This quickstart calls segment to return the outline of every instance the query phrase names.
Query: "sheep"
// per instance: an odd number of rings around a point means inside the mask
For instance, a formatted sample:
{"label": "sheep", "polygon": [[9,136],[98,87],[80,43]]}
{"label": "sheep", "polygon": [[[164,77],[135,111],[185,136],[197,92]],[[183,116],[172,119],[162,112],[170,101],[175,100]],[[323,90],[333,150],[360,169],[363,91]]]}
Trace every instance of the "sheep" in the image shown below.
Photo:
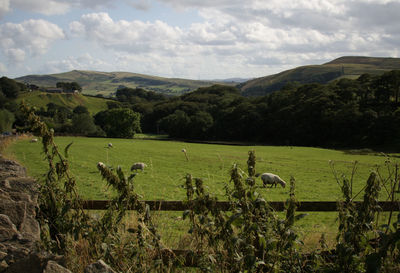
{"label": "sheep", "polygon": [[146,166],[147,168],[147,165],[145,163],[141,162],[136,162],[138,163],[134,163],[131,167],[131,171],[137,170],[141,170],[143,171]]}
{"label": "sheep", "polygon": [[34,138],[30,140],[31,143],[35,143],[39,141],[38,140],[37,138]]}
{"label": "sheep", "polygon": [[187,161],[189,161],[187,154],[187,153],[186,149],[182,149],[181,151],[183,152]]}
{"label": "sheep", "polygon": [[112,143],[108,143],[108,148],[112,148],[113,146],[113,144]]}
{"label": "sheep", "polygon": [[[268,184],[272,185],[271,186],[271,189],[274,184],[276,188],[278,182],[284,189],[286,185],[286,182],[277,175],[270,173],[264,173],[262,174],[261,175],[261,180],[263,181],[263,185],[265,186]],[[256,177],[260,176],[260,174],[256,174]]]}
{"label": "sheep", "polygon": [[102,162],[98,162],[97,164],[98,168],[102,167],[100,168],[104,168],[107,166]]}

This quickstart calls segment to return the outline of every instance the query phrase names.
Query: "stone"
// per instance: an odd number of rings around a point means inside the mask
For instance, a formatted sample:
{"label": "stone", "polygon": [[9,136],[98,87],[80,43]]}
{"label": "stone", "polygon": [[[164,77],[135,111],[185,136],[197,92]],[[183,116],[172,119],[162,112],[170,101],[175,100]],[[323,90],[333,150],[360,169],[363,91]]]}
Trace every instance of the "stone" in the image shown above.
{"label": "stone", "polygon": [[29,195],[32,202],[36,203],[37,201],[37,197],[39,193],[39,187],[38,185],[33,178],[27,177],[8,177],[3,183],[7,182],[9,186],[8,191],[12,192],[21,193],[25,193]]}
{"label": "stone", "polygon": [[43,273],[71,273],[71,271],[65,268],[54,261],[48,261],[48,262],[44,270],[43,269]]}
{"label": "stone", "polygon": [[45,266],[49,259],[55,260],[54,255],[50,257],[38,252],[37,246],[37,241],[40,240],[40,227],[38,221],[35,220],[39,190],[39,187],[32,178],[26,177],[26,170],[14,161],[5,159],[0,157],[0,262],[0,272],[5,272],[9,273],[18,272],[42,273]]}
{"label": "stone", "polygon": [[102,260],[98,260],[97,262],[91,264],[86,267],[84,272],[87,273],[115,273],[115,271],[108,265],[103,261]]}
{"label": "stone", "polygon": [[18,232],[14,224],[13,224],[8,216],[4,214],[0,214],[0,242],[3,242],[8,240],[12,240],[18,233]]}
{"label": "stone", "polygon": [[0,180],[2,180],[8,177],[25,177],[26,175],[26,169],[18,164],[18,163],[12,160],[6,159],[0,157]]}
{"label": "stone", "polygon": [[26,202],[7,200],[0,200],[0,214],[7,214],[7,215],[14,225],[19,229],[21,225],[24,221],[26,216]]}
{"label": "stone", "polygon": [[27,217],[24,222],[23,222],[19,231],[20,232],[22,233],[23,237],[23,238],[28,239],[32,241],[39,241],[40,239],[40,227],[38,221],[33,218],[29,217]]}
{"label": "stone", "polygon": [[4,260],[4,259],[8,254],[5,252],[0,251],[0,260]]}
{"label": "stone", "polygon": [[8,263],[7,273],[19,273],[24,272],[37,273],[41,273],[43,272],[44,262],[39,256],[35,255],[27,255],[27,256],[17,259],[12,263]]}
{"label": "stone", "polygon": [[11,198],[9,193],[6,191],[2,189],[1,190],[1,185],[0,187],[0,200],[12,200],[12,198]]}
{"label": "stone", "polygon": [[6,261],[4,260],[3,259],[0,263],[0,272],[1,272],[5,271],[8,267],[8,265]]}

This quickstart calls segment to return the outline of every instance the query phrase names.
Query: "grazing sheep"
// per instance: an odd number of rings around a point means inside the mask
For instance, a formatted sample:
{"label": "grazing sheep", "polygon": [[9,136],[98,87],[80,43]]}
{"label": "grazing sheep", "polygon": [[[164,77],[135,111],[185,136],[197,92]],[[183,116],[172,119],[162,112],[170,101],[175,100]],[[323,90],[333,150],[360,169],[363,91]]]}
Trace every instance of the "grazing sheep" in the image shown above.
{"label": "grazing sheep", "polygon": [[98,162],[97,165],[99,167],[104,168],[107,166],[102,162]]}
{"label": "grazing sheep", "polygon": [[39,141],[38,140],[37,138],[34,138],[30,140],[31,143],[35,143]]}
{"label": "grazing sheep", "polygon": [[138,163],[134,163],[131,168],[131,171],[136,170],[141,170],[143,171],[146,166],[147,168],[147,165],[145,163],[141,162],[136,162]]}
{"label": "grazing sheep", "polygon": [[108,143],[108,148],[112,148],[113,146],[113,144],[112,143]]}
{"label": "grazing sheep", "polygon": [[[270,173],[264,173],[262,174],[261,175],[261,180],[263,181],[263,185],[265,186],[268,184],[270,184],[272,189],[273,184],[274,185],[277,186],[278,182],[284,189],[286,185],[286,182],[277,175]],[[256,177],[260,176],[260,174],[257,174]]]}
{"label": "grazing sheep", "polygon": [[182,149],[181,151],[183,152],[185,156],[187,161],[189,161],[187,154],[187,153],[186,149]]}

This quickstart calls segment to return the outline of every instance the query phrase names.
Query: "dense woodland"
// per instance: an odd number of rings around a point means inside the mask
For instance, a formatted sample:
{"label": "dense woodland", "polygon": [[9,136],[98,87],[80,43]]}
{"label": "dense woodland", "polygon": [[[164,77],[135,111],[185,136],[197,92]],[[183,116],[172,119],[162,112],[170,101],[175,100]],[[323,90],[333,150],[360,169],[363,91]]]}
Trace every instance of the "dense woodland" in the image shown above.
{"label": "dense woodland", "polygon": [[[49,103],[46,108],[38,109],[37,113],[57,132],[92,136],[131,137],[137,132],[167,134],[171,137],[185,139],[255,142],[276,145],[294,145],[344,148],[353,147],[379,147],[391,149],[400,149],[400,71],[392,71],[379,76],[364,74],[355,80],[343,79],[327,84],[305,84],[291,83],[285,86],[279,91],[260,97],[243,97],[237,88],[219,85],[199,89],[178,97],[167,97],[161,94],[141,89],[124,88],[117,90],[115,100],[108,103],[108,110],[100,112],[92,117],[85,107],[79,106],[72,110]],[[24,92],[24,87],[16,83],[19,88],[18,92],[10,92],[7,86],[11,80],[2,77],[1,82],[0,105],[2,109],[1,113],[14,114],[14,126],[24,126],[18,118],[18,108],[13,101],[19,92]]]}
{"label": "dense woodland", "polygon": [[208,88],[201,88],[196,91],[175,98],[163,98],[156,94],[130,89],[119,90],[115,96],[124,107],[129,107],[142,115],[142,131],[152,133],[165,132],[172,137],[189,139],[257,142],[276,145],[293,145],[339,147],[385,147],[392,148],[400,146],[400,110],[399,105],[400,71],[392,71],[379,76],[363,75],[356,80],[344,79],[328,84],[306,84],[302,85],[294,83],[286,86],[280,91],[261,97],[243,97],[236,88],[216,85]]}

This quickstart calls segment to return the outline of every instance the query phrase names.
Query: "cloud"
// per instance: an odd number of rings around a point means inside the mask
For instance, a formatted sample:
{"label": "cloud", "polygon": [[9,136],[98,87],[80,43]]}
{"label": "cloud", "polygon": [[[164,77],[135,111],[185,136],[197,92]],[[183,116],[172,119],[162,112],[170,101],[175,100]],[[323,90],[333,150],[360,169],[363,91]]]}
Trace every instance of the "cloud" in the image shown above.
{"label": "cloud", "polygon": [[147,11],[151,8],[151,5],[150,0],[127,0],[127,4],[138,10]]}
{"label": "cloud", "polygon": [[[98,60],[92,51],[93,56],[82,59],[80,64],[77,57],[64,57],[59,61],[54,61],[47,64],[54,70],[86,69],[106,67],[159,75],[198,78],[216,78],[237,76],[246,77],[262,76],[300,65],[322,63],[343,55],[396,56],[399,51],[400,26],[397,19],[397,12],[400,8],[400,0],[271,0],[267,1],[255,0],[156,0],[68,0],[0,0],[0,16],[12,9],[18,8],[48,15],[65,13],[74,9],[94,9],[125,6],[144,11],[140,16],[161,16],[158,8],[162,7],[162,12],[179,16],[179,27],[168,21],[156,20],[147,21],[135,19],[123,20],[112,17],[106,12],[95,12],[84,14],[77,20],[71,22],[65,31],[72,40],[76,39],[80,45],[96,46],[96,53],[101,52],[106,61]],[[64,32],[56,26],[51,28],[45,20],[47,28],[39,26],[37,19],[34,27],[26,22],[19,24],[0,24],[0,49],[10,62],[20,62],[28,57],[43,54],[54,41],[65,38]],[[182,23],[194,10],[197,14],[195,20],[184,25]],[[31,34],[36,29],[47,29],[48,35],[42,31]],[[169,21],[170,15],[161,17]]]}
{"label": "cloud", "polygon": [[[196,8],[203,20],[184,27],[175,27],[158,20],[153,22],[114,20],[106,13],[92,13],[83,15],[79,21],[75,21],[70,24],[70,33],[77,37],[82,37],[124,57],[120,58],[120,66],[128,60],[140,64],[140,72],[162,71],[177,72],[187,75],[191,71],[191,77],[196,78],[195,73],[204,67],[203,74],[213,71],[218,73],[213,77],[230,76],[233,71],[246,71],[244,73],[265,73],[259,68],[265,68],[272,72],[277,72],[283,67],[302,65],[309,63],[321,63],[343,55],[370,55],[374,53],[389,56],[399,48],[399,42],[394,35],[397,30],[394,22],[386,22],[393,28],[371,27],[367,26],[372,23],[362,16],[373,16],[372,13],[365,15],[362,11],[364,7],[361,2],[353,1],[348,6],[344,0],[309,0],[291,1],[287,0],[255,1],[197,1],[159,0],[178,9]],[[386,11],[385,5],[398,5],[391,3],[375,3],[374,4]],[[197,62],[195,67],[190,66],[191,62]]]}
{"label": "cloud", "polygon": [[2,63],[0,61],[0,73],[4,73],[8,71],[7,70],[6,66]]}
{"label": "cloud", "polygon": [[95,58],[88,53],[75,57],[70,56],[64,59],[60,60],[54,60],[46,62],[39,70],[44,73],[56,73],[74,70],[94,70],[103,71],[112,70],[113,67],[114,66],[103,60]]}
{"label": "cloud", "polygon": [[51,44],[53,42],[59,39],[63,39],[65,36],[62,30],[56,25],[44,20],[35,20],[31,19],[17,24],[11,23],[7,23],[0,25],[0,37],[3,37],[0,41],[0,49],[7,57],[10,63],[19,63],[24,61],[26,55],[34,56],[43,54],[47,51]]}
{"label": "cloud", "polygon": [[[104,7],[109,7],[113,5],[114,1],[110,0],[33,0],[14,0],[10,3],[13,9],[19,9],[42,14],[47,15],[55,15],[64,14],[68,12],[73,8],[83,8],[94,9]],[[0,0],[1,1],[5,0]]]}
{"label": "cloud", "polygon": [[0,0],[0,19],[8,12],[10,11],[10,5],[9,0]]}
{"label": "cloud", "polygon": [[13,0],[12,5],[13,8],[18,9],[39,13],[46,15],[50,15],[63,14],[70,10],[71,5],[67,1],[45,0],[37,0],[33,1],[25,0]]}
{"label": "cloud", "polygon": [[120,51],[141,53],[153,51],[173,53],[177,49],[181,35],[181,30],[176,27],[172,27],[163,22],[158,20],[152,23],[137,20],[131,21],[120,20],[115,22],[107,13],[90,13],[82,16],[80,21],[71,22],[70,27],[70,31],[73,36],[82,36],[90,40],[98,43],[104,47]]}

